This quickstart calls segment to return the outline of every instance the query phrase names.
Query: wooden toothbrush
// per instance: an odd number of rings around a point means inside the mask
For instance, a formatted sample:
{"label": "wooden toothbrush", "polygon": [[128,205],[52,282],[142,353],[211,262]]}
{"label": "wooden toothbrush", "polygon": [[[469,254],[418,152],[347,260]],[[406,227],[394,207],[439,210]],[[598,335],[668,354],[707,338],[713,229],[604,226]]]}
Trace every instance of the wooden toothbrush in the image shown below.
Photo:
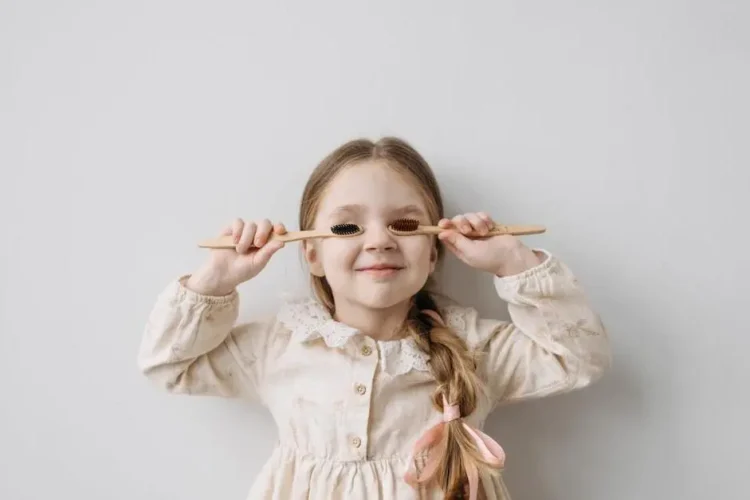
{"label": "wooden toothbrush", "polygon": [[[286,242],[315,238],[321,238],[337,236],[342,237],[356,236],[363,231],[361,227],[355,224],[338,224],[331,227],[330,231],[313,230],[309,230],[289,232],[283,234],[271,233],[267,241],[272,241],[276,240]],[[227,235],[201,241],[198,245],[200,248],[219,249],[235,249],[237,244],[231,235]]]}
{"label": "wooden toothbrush", "polygon": [[[464,236],[473,239],[481,239],[499,235],[527,235],[544,233],[547,229],[543,226],[537,225],[509,225],[495,224],[492,229],[483,235],[478,232],[471,232],[466,234],[460,233]],[[436,235],[446,230],[437,226],[425,225],[420,225],[419,221],[414,219],[398,219],[389,225],[389,230],[395,234],[400,235],[431,234]]]}
{"label": "wooden toothbrush", "polygon": [[[268,241],[278,240],[288,242],[316,238],[339,237],[349,237],[358,235],[363,233],[363,228],[356,224],[338,224],[331,227],[330,231],[312,230],[289,232],[283,234],[271,233]],[[546,227],[538,225],[495,225],[486,235],[474,231],[463,236],[473,239],[481,239],[499,235],[528,235],[545,233]],[[417,219],[397,219],[387,227],[394,234],[399,236],[420,235],[418,234],[436,235],[446,230],[437,226],[421,225]],[[235,249],[237,244],[231,235],[200,241],[198,246],[202,248],[217,249]]]}

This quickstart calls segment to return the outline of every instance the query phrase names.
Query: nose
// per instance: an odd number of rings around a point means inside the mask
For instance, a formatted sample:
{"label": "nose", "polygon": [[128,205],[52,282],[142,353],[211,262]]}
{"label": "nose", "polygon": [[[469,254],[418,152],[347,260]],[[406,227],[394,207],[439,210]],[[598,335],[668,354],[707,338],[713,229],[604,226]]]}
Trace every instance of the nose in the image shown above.
{"label": "nose", "polygon": [[380,224],[373,224],[366,228],[364,235],[365,240],[364,245],[364,249],[370,251],[384,251],[396,249],[396,242],[393,235],[388,231],[386,227]]}

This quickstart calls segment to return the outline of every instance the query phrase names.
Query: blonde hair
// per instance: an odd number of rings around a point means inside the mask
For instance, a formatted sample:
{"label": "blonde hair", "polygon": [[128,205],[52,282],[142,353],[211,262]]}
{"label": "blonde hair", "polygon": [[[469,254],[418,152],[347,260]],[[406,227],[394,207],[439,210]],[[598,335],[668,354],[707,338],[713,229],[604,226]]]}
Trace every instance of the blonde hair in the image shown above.
{"label": "blonde hair", "polygon": [[[443,202],[437,181],[431,168],[420,154],[404,140],[386,136],[377,142],[361,139],[350,141],[337,148],[322,160],[312,173],[303,191],[299,215],[300,230],[312,229],[322,197],[328,184],[341,170],[366,161],[380,161],[404,175],[422,194],[431,222],[435,225],[443,216]],[[440,314],[429,288],[431,284],[430,280],[412,299],[412,306],[407,317],[405,327],[420,349],[429,354],[431,371],[438,384],[432,396],[432,404],[439,411],[443,411],[443,396],[451,406],[459,406],[461,417],[467,417],[475,411],[482,387],[473,358],[462,339],[423,311],[430,310]],[[478,468],[480,472],[494,472],[475,447],[471,438],[459,418],[446,424],[444,453],[432,479],[445,493],[445,499],[462,498],[467,484],[466,468]],[[331,288],[326,279],[311,274],[312,288],[317,298],[333,315],[335,307]],[[435,239],[439,259],[444,252],[442,245]]]}

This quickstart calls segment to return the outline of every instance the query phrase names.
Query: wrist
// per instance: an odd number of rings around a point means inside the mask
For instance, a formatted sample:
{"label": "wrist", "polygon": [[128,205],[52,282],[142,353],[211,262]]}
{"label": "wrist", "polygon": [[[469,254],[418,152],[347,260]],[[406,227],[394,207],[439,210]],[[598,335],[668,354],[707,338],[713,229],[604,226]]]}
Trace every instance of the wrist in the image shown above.
{"label": "wrist", "polygon": [[225,279],[222,273],[209,267],[201,269],[189,277],[185,284],[187,288],[201,295],[214,296],[223,296],[231,294],[234,290],[237,284],[232,283]]}
{"label": "wrist", "polygon": [[509,254],[500,267],[495,273],[499,277],[506,277],[522,273],[539,265],[544,261],[544,255],[534,251],[525,246],[521,246]]}

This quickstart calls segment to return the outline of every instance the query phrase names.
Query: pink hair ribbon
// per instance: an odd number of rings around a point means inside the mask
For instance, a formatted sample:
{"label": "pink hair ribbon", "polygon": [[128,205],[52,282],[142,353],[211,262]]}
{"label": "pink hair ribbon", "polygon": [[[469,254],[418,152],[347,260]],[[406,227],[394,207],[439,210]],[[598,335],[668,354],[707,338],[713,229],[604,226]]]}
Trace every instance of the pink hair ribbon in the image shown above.
{"label": "pink hair ribbon", "polygon": [[[421,483],[427,482],[433,477],[446,445],[444,438],[445,432],[445,425],[450,422],[461,418],[459,405],[449,405],[446,399],[443,395],[443,420],[427,430],[415,443],[408,465],[408,469],[404,478],[407,483],[416,488]],[[471,426],[464,421],[462,425],[471,438],[480,454],[492,466],[502,470],[505,462],[505,453],[501,446],[492,438],[478,429]],[[478,471],[475,466],[469,466],[467,470],[470,500],[477,500],[479,484]],[[413,458],[423,450],[428,450],[424,467],[419,475],[416,471]],[[421,311],[430,316],[439,324],[444,326],[444,322],[436,312],[428,310]]]}

